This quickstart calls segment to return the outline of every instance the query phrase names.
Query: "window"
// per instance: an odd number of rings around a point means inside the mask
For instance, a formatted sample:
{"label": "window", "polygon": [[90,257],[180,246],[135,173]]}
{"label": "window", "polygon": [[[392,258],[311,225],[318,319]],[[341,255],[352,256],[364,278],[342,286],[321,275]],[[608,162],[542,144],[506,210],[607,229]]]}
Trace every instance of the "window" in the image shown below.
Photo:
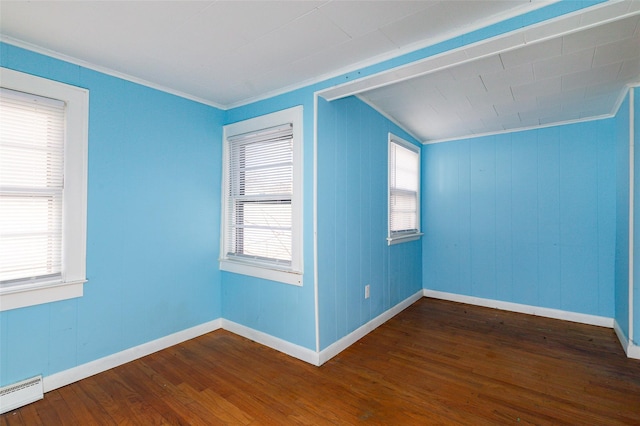
{"label": "window", "polygon": [[0,311],[82,296],[85,279],[87,142],[88,122],[88,91],[82,89],[0,67],[0,253]]}
{"label": "window", "polygon": [[221,257],[220,264],[222,270],[298,285],[302,285],[302,107],[293,108],[225,126],[224,131],[223,212]]}
{"label": "window", "polygon": [[389,134],[388,171],[388,236],[387,240],[389,245],[418,239],[422,234],[420,230],[420,148],[394,135]]}

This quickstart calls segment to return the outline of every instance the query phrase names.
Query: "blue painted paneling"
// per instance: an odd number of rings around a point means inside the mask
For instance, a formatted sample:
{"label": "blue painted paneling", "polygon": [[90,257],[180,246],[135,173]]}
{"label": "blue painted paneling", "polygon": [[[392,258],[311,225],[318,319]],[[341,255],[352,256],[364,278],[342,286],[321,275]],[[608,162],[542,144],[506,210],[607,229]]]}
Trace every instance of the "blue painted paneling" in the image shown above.
{"label": "blue painted paneling", "polygon": [[227,272],[222,272],[222,314],[224,318],[315,351],[316,347],[315,330],[315,299],[313,265],[314,261],[313,228],[313,168],[314,116],[313,91],[309,87],[262,101],[229,110],[226,115],[225,125],[300,105],[304,107],[303,128],[303,190],[304,206],[303,233],[304,273],[302,286],[295,286]]}
{"label": "blue painted paneling", "polygon": [[629,337],[629,199],[630,180],[629,159],[629,97],[627,96],[620,108],[615,118],[616,154],[616,233],[615,266],[615,319],[625,336]]}
{"label": "blue painted paneling", "polygon": [[[224,112],[80,67],[0,43],[0,65],[90,89],[89,184],[87,270],[89,281],[82,299],[0,313],[0,386],[37,373],[50,374],[221,316],[315,350],[315,311],[313,273],[313,91],[366,76],[595,4],[599,1],[555,3],[524,15],[296,91]],[[551,303],[573,287],[560,285],[571,271],[553,263],[559,248],[560,221],[554,222],[554,197],[560,198],[563,189],[523,194],[517,190],[533,190],[525,179],[535,175],[541,188],[551,184],[564,165],[539,154],[543,162],[512,173],[525,160],[517,144],[531,148],[523,137],[510,135],[493,138],[488,151],[464,141],[429,148],[434,157],[424,156],[423,188],[429,188],[423,200],[423,227],[432,238],[424,245],[425,287],[523,302],[538,297]],[[319,276],[320,332],[322,349],[418,290],[421,277],[420,242],[386,247],[386,134],[390,129],[407,139],[412,139],[358,100],[349,99],[329,104],[320,100],[318,162]],[[219,252],[221,125],[304,104],[304,287],[293,287],[218,271],[216,261]],[[600,277],[607,277],[607,222],[601,214],[597,217]],[[536,203],[545,231],[536,233],[530,230],[532,215],[523,208]],[[533,279],[555,282],[543,290],[514,287],[514,283]],[[601,192],[612,189],[598,177],[598,211],[611,210]],[[606,289],[598,280],[599,311],[607,312]],[[534,254],[550,270],[535,269],[529,262]],[[609,171],[599,160],[610,149],[604,143],[598,154],[598,170]],[[371,299],[363,301],[364,282],[371,283]],[[567,257],[571,265],[577,263],[578,249]],[[25,350],[34,350],[34,359],[20,356]],[[585,217],[578,227],[593,223],[593,217]],[[523,185],[514,191],[511,181],[515,179]],[[580,189],[581,196],[594,196]],[[514,219],[513,211],[523,212]]]}
{"label": "blue painted paneling", "polygon": [[538,143],[539,151],[545,155],[538,155],[537,168],[538,186],[544,190],[538,191],[537,205],[538,211],[538,264],[549,266],[538,270],[538,278],[540,282],[546,284],[538,288],[539,303],[545,306],[557,308],[561,308],[562,292],[561,265],[561,233],[560,226],[561,199],[559,182],[561,165],[560,156],[560,132],[558,127],[552,127],[539,130]]}
{"label": "blue painted paneling", "polygon": [[4,385],[37,374],[49,375],[220,317],[220,278],[216,263],[219,247],[220,138],[223,113],[213,108],[8,45],[2,44],[2,66],[88,88],[90,92],[87,262],[87,282],[82,298],[8,311],[1,313],[0,384]]}
{"label": "blue painted paneling", "polygon": [[[421,289],[421,245],[419,241],[391,246],[387,246],[387,167],[388,133],[392,132],[408,140],[412,138],[370,107],[356,98],[352,97],[329,103],[320,98],[318,113],[318,273],[320,348],[325,348]],[[364,286],[370,284],[371,294],[369,299],[364,299]]]}
{"label": "blue painted paneling", "polygon": [[423,188],[423,287],[428,289],[603,316],[614,316],[613,285],[615,242],[615,145],[613,120],[600,120],[591,122],[428,145],[423,148],[424,183]]}
{"label": "blue painted paneling", "polygon": [[[488,137],[483,145],[473,143],[469,146],[470,150],[470,173],[469,177],[470,189],[469,209],[471,213],[469,217],[470,239],[470,251],[471,255],[470,262],[471,292],[486,298],[496,298],[496,292],[495,284],[496,280],[496,205],[495,201],[496,195],[496,170],[495,141],[493,137]],[[477,281],[481,276],[487,283]]]}

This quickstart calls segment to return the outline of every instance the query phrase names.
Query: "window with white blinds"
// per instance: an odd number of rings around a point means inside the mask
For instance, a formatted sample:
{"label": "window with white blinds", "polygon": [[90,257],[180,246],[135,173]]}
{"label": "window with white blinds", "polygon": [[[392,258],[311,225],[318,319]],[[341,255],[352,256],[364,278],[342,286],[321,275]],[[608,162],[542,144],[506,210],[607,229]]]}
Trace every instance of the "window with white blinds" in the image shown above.
{"label": "window with white blinds", "polygon": [[86,265],[86,210],[88,123],[88,90],[0,67],[0,311],[82,296]]}
{"label": "window with white blinds", "polygon": [[[289,110],[225,127],[225,177],[223,222],[222,269],[297,284],[301,283],[299,275],[300,271],[301,232],[300,193],[300,132],[298,120]],[[266,273],[258,269],[267,269],[271,271]]]}
{"label": "window with white blinds", "polygon": [[420,229],[420,148],[390,133],[389,138],[388,167],[388,239],[389,244],[393,244],[417,239],[421,236]]}
{"label": "window with white blinds", "polygon": [[64,189],[63,182],[65,106],[64,102],[1,88],[0,93],[0,251],[0,285],[5,286],[22,282],[46,279],[60,279],[62,268],[62,202]]}
{"label": "window with white blinds", "polygon": [[292,124],[288,123],[278,127],[257,132],[228,138],[230,152],[228,217],[229,219],[227,237],[228,256],[238,256],[290,266],[292,258],[292,211],[291,206],[293,191],[293,139]]}

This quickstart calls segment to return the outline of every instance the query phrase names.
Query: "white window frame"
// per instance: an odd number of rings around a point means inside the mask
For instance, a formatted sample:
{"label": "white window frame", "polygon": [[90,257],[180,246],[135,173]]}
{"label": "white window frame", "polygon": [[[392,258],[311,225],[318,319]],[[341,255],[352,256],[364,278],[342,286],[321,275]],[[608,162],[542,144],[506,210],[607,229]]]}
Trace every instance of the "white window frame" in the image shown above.
{"label": "white window frame", "polygon": [[89,96],[88,90],[9,69],[0,67],[0,87],[63,101],[66,105],[65,121],[64,176],[62,232],[62,276],[58,280],[14,284],[0,288],[0,311],[13,309],[83,296],[83,285],[86,281],[86,231],[88,124]]}
{"label": "white window frame", "polygon": [[[303,114],[303,106],[299,106],[223,126],[223,165],[221,215],[221,240],[219,264],[221,270],[299,286],[303,284]],[[229,213],[227,191],[229,183],[230,152],[228,138],[238,135],[262,130],[279,126],[291,122],[293,126],[293,191],[291,203],[292,213],[292,256],[291,265],[286,265],[262,261],[255,259],[245,259],[227,256],[227,226]]]}
{"label": "white window frame", "polygon": [[[387,192],[388,200],[387,204],[388,208],[388,233],[387,238],[388,246],[420,239],[423,234],[421,231],[420,214],[420,195],[421,190],[420,186],[421,172],[421,148],[389,132],[388,137],[388,187]],[[392,210],[391,195],[392,191],[391,182],[392,165],[389,160],[393,144],[398,145],[416,153],[418,157],[417,195],[416,204],[416,222],[417,230],[402,232],[392,232],[391,227],[391,216]]]}

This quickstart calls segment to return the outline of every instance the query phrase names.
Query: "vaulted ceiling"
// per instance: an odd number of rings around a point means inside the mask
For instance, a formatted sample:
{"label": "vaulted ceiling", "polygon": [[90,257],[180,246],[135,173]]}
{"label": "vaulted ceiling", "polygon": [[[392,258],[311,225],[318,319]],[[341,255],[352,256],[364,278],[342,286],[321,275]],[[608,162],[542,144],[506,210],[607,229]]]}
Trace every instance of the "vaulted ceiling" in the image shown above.
{"label": "vaulted ceiling", "polygon": [[[528,1],[286,1],[127,1],[105,2],[59,1],[37,2],[3,0],[0,4],[0,32],[3,41],[47,53],[225,108],[239,105],[386,60],[545,6],[550,2]],[[324,96],[331,100],[354,93],[406,128],[423,142],[547,124],[612,113],[626,84],[640,79],[640,0],[611,2],[424,60],[328,91]]]}

